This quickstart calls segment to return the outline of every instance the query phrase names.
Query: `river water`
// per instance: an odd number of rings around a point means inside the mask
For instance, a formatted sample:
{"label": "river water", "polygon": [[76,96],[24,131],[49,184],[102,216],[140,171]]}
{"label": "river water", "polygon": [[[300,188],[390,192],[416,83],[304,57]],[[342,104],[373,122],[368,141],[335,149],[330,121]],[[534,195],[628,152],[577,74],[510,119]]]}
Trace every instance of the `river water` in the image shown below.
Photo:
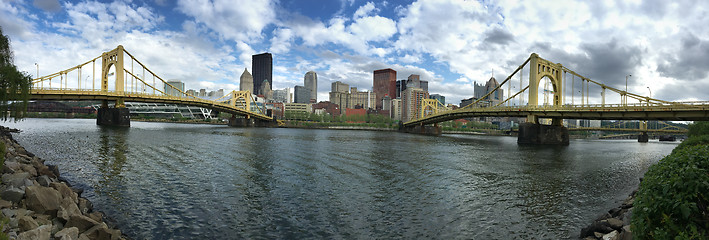
{"label": "river water", "polygon": [[92,201],[96,210],[102,211],[128,236],[135,239],[300,239],[305,238],[354,239],[560,239],[577,238],[581,228],[605,211],[618,206],[637,185],[641,176],[649,166],[671,152],[677,143],[639,143],[634,140],[574,140],[566,147],[518,146],[514,137],[463,135],[426,136],[393,132],[267,128],[238,128],[210,125],[132,122],[131,128],[111,128],[96,126],[94,120],[68,119],[27,119],[18,123],[6,122],[2,125],[23,130],[13,136],[26,148],[51,164],[58,165],[62,175],[73,185],[85,189],[83,196]]}

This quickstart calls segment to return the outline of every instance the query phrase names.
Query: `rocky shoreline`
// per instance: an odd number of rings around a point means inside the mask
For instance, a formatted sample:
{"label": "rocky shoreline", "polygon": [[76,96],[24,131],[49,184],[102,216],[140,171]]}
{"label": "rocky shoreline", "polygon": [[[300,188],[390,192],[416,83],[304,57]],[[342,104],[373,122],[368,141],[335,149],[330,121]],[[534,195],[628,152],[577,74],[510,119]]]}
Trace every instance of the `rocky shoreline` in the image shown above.
{"label": "rocky shoreline", "polygon": [[43,160],[28,152],[12,138],[11,133],[18,131],[0,126],[0,142],[4,143],[5,148],[4,163],[1,169],[2,174],[0,188],[0,210],[2,218],[0,224],[2,231],[11,239],[55,239],[59,240],[92,239],[127,239],[119,230],[108,226],[104,219],[104,214],[98,211],[94,211],[91,202],[84,198],[80,197],[82,190],[73,188],[61,178],[57,166],[45,165]]}
{"label": "rocky shoreline", "polygon": [[588,226],[582,229],[579,238],[585,240],[594,240],[598,239],[609,240],[633,240],[632,232],[630,228],[635,197],[638,190],[636,189],[627,197],[619,207],[611,209],[607,212],[599,216]]}

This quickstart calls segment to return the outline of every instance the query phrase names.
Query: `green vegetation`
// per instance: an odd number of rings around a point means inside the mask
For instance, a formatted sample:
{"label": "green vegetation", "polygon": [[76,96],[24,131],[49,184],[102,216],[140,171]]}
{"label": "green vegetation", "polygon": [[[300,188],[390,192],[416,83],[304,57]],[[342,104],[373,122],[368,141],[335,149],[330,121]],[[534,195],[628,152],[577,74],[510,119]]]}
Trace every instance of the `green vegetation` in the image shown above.
{"label": "green vegetation", "polygon": [[[10,48],[10,39],[2,33],[2,29],[0,26],[0,113],[1,111],[0,118],[5,121],[11,117],[16,121],[22,118],[24,113],[26,112],[29,98],[29,91],[32,78],[28,73],[18,71],[16,66],[13,63],[13,54]],[[6,109],[10,112],[4,110]]]}
{"label": "green vegetation", "polygon": [[689,138],[673,150],[673,152],[654,165],[650,167],[644,178],[636,197],[632,221],[632,230],[636,239],[705,239],[709,234],[709,143],[709,122],[698,122],[689,126]]}

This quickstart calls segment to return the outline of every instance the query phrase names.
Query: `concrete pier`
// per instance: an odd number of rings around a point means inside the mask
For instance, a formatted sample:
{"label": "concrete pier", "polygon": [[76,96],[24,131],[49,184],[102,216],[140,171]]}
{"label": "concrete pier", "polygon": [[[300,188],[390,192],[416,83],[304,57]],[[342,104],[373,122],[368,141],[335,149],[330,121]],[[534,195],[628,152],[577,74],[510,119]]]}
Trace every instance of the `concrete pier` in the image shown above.
{"label": "concrete pier", "polygon": [[550,145],[569,145],[569,137],[568,130],[566,127],[559,125],[546,125],[530,123],[523,123],[519,125],[518,144]]}
{"label": "concrete pier", "polygon": [[122,107],[116,108],[102,107],[98,109],[97,116],[97,125],[110,126],[121,126],[130,127],[130,112],[128,108]]}
{"label": "concrete pier", "polygon": [[233,116],[229,119],[228,126],[235,127],[254,127],[254,120],[250,118],[237,118]]}
{"label": "concrete pier", "polygon": [[429,135],[440,135],[442,134],[442,130],[440,126],[436,125],[430,126],[432,125],[426,125],[422,126],[406,127],[401,126],[399,130],[401,132],[411,133]]}
{"label": "concrete pier", "polygon": [[648,132],[643,132],[639,135],[638,136],[638,142],[640,142],[644,143],[649,141],[649,137],[647,133]]}

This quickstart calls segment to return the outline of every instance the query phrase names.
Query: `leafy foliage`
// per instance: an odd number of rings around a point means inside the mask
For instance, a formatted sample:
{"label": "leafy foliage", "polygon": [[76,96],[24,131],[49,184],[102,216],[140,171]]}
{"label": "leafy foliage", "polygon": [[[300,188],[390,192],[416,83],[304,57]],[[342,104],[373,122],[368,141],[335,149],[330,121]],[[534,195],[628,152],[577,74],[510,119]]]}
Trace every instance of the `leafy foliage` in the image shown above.
{"label": "leafy foliage", "polygon": [[699,122],[695,122],[692,124],[688,126],[688,136],[691,137],[695,137],[705,135],[709,135],[709,122],[703,121]]}
{"label": "leafy foliage", "polygon": [[632,222],[633,233],[636,239],[703,239],[709,235],[709,134],[709,124],[703,123],[694,123],[689,129],[691,137],[674,149],[672,153],[656,164],[650,167],[644,178],[636,197]]}
{"label": "leafy foliage", "polygon": [[[9,38],[2,33],[2,28],[0,28],[0,113],[1,111],[0,117],[3,120],[7,120],[9,116],[17,120],[21,119],[27,108],[32,77],[27,73],[18,71],[16,66],[13,63],[13,55],[10,49],[10,43]],[[4,110],[9,109],[9,113]]]}

